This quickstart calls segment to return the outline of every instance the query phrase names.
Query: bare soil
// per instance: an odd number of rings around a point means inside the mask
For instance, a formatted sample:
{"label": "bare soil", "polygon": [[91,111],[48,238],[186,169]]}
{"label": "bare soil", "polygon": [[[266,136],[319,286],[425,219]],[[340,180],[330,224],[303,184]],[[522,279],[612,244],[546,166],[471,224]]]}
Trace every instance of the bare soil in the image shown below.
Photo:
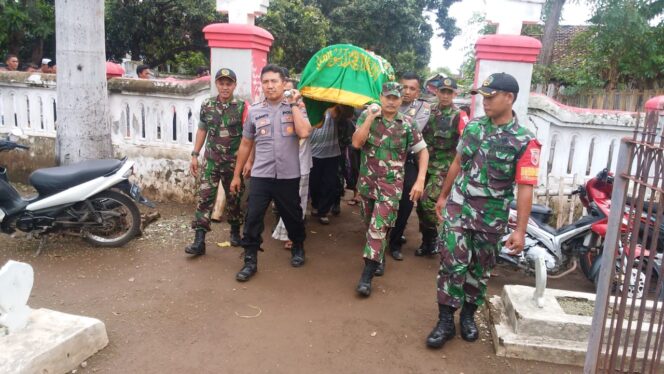
{"label": "bare soil", "polygon": [[[98,318],[106,324],[110,342],[107,347],[89,359],[77,373],[442,373],[578,373],[582,368],[503,358],[495,356],[487,324],[480,315],[481,339],[470,344],[457,337],[440,350],[427,349],[424,341],[437,319],[436,292],[437,258],[418,258],[412,254],[419,242],[416,216],[411,217],[404,248],[405,262],[395,262],[389,257],[385,276],[374,279],[374,292],[368,300],[358,297],[354,290],[363,265],[361,253],[365,233],[356,208],[343,204],[341,216],[332,218],[329,227],[312,220],[307,223],[306,265],[299,269],[289,265],[290,253],[268,235],[275,221],[267,214],[263,249],[259,256],[259,272],[250,282],[239,283],[233,278],[242,265],[241,249],[215,245],[228,240],[229,232],[226,223],[216,224],[207,241],[207,255],[197,258],[186,256],[182,250],[194,236],[189,227],[194,206],[161,203],[158,208],[162,218],[146,228],[144,235],[122,248],[104,249],[91,247],[78,238],[52,238],[39,257],[32,256],[39,242],[24,238],[3,236],[0,264],[10,259],[31,263],[35,270],[35,286],[29,303],[32,308],[46,308]],[[499,293],[505,283],[534,285],[534,279],[500,266],[490,282],[490,294]],[[549,287],[593,292],[593,285],[578,272],[559,280],[549,280]]]}

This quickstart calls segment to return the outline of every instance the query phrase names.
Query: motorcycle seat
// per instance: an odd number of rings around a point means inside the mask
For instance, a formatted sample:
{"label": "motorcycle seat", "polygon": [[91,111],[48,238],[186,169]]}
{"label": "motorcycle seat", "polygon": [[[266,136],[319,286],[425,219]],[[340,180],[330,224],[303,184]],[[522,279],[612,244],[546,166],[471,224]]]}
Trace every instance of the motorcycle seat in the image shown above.
{"label": "motorcycle seat", "polygon": [[30,184],[38,191],[40,196],[48,196],[102,176],[115,172],[121,167],[124,161],[115,159],[106,159],[102,160],[90,160],[66,166],[48,168],[36,170],[30,175],[29,180]]}

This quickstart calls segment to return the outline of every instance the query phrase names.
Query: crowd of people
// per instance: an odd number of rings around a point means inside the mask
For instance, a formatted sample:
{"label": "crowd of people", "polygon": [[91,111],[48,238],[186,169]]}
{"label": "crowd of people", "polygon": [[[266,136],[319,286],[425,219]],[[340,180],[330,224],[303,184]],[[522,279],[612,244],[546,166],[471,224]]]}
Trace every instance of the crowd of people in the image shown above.
{"label": "crowd of people", "polygon": [[17,55],[13,54],[7,54],[4,60],[4,64],[0,64],[0,71],[15,71],[38,72],[42,73],[55,74],[57,70],[56,64],[52,59],[48,58],[43,58],[40,65],[33,63],[29,63],[25,66],[21,66],[20,61]]}
{"label": "crowd of people", "polygon": [[[312,216],[326,226],[339,211],[344,188],[353,190],[350,205],[358,204],[367,232],[362,251],[365,264],[355,291],[364,298],[371,295],[373,279],[385,273],[385,253],[388,248],[393,260],[402,261],[403,233],[415,203],[423,242],[415,252],[418,257],[440,255],[440,266],[437,279],[439,319],[426,341],[429,347],[439,348],[456,334],[453,314],[460,308],[461,337],[469,342],[479,338],[473,314],[484,301],[487,283],[507,227],[508,210],[516,191],[517,215],[516,227],[504,244],[516,255],[523,250],[525,230],[532,203],[533,185],[537,182],[540,144],[531,132],[520,125],[512,108],[520,89],[515,78],[505,73],[492,74],[473,93],[482,96],[485,116],[470,120],[453,102],[458,90],[455,79],[443,76],[431,82],[436,89],[436,99],[433,103],[420,99],[422,81],[415,73],[403,73],[398,81],[383,84],[379,101],[360,111],[341,105],[330,105],[320,126],[311,126],[296,81],[289,78],[286,69],[269,63],[261,70],[262,100],[252,105],[234,96],[238,78],[231,69],[222,68],[213,76],[218,95],[203,102],[191,160],[191,173],[200,178],[197,209],[192,224],[195,234],[194,242],[184,249],[190,255],[205,255],[205,237],[210,228],[210,216],[219,187],[223,188],[227,198],[225,213],[231,227],[230,244],[244,248],[244,264],[236,276],[237,281],[246,282],[257,273],[265,214],[272,203],[279,219],[271,237],[284,241],[291,254],[291,266],[298,267],[305,265],[305,213],[310,200]],[[246,210],[241,203],[247,180],[248,190]],[[204,164],[199,167],[199,155],[205,144]]]}

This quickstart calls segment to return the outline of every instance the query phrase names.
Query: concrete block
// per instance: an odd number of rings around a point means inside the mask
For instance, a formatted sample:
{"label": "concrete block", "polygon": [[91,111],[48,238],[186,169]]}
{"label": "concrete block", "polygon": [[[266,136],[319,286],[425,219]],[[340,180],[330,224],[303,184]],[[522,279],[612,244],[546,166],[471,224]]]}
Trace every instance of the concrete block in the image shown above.
{"label": "concrete block", "polygon": [[0,338],[0,373],[31,374],[35,373],[46,374],[56,374],[69,372],[76,368],[79,364],[108,344],[108,339],[104,323],[97,319],[67,314],[42,308],[32,311],[27,326],[18,332]]}
{"label": "concrete block", "polygon": [[[539,309],[533,299],[533,287],[507,285],[500,296],[492,296],[484,310],[490,323],[495,351],[498,356],[510,357],[561,364],[567,364],[583,366],[592,322],[592,316],[567,314],[559,302],[559,298],[568,298],[595,303],[595,294],[561,290],[547,289],[543,297],[544,307]],[[631,319],[632,323],[622,325],[621,345],[628,341],[628,354],[632,353],[631,339],[633,340],[638,327],[641,331],[636,355],[640,359],[645,356],[642,349],[646,344],[650,323],[642,321],[639,327],[636,320]],[[646,309],[650,311],[654,308],[661,309],[661,305],[646,300]],[[610,328],[611,320],[606,322],[606,328]],[[640,305],[641,300],[636,300],[636,306]],[[609,303],[613,303],[612,297]]]}

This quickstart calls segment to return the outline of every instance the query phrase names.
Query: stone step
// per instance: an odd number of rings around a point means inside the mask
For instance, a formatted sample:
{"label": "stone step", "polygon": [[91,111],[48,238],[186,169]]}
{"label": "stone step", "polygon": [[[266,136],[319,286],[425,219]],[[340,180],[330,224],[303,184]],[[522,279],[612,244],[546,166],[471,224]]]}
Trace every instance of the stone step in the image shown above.
{"label": "stone step", "polygon": [[104,323],[97,319],[73,315],[42,308],[31,312],[26,328],[5,336],[0,337],[0,373],[26,374],[31,373],[49,373],[53,374],[66,373],[76,369],[78,365],[108,344],[108,339]]}
{"label": "stone step", "polygon": [[[544,296],[544,307],[539,309],[532,299],[534,288],[522,286],[506,285],[501,296],[493,296],[483,310],[487,315],[491,329],[496,355],[562,364],[583,365],[593,317],[567,314],[557,301],[558,296],[582,300],[594,301],[596,295],[562,290],[547,289]],[[641,359],[644,355],[643,347],[647,344],[649,324],[644,322],[641,327],[642,332],[638,346],[637,357]],[[637,324],[635,320],[630,327],[631,332],[628,338],[632,344]],[[649,302],[646,307],[651,308],[657,306]],[[627,356],[631,355],[633,349],[629,346]],[[622,334],[621,340],[623,344],[627,334]]]}

